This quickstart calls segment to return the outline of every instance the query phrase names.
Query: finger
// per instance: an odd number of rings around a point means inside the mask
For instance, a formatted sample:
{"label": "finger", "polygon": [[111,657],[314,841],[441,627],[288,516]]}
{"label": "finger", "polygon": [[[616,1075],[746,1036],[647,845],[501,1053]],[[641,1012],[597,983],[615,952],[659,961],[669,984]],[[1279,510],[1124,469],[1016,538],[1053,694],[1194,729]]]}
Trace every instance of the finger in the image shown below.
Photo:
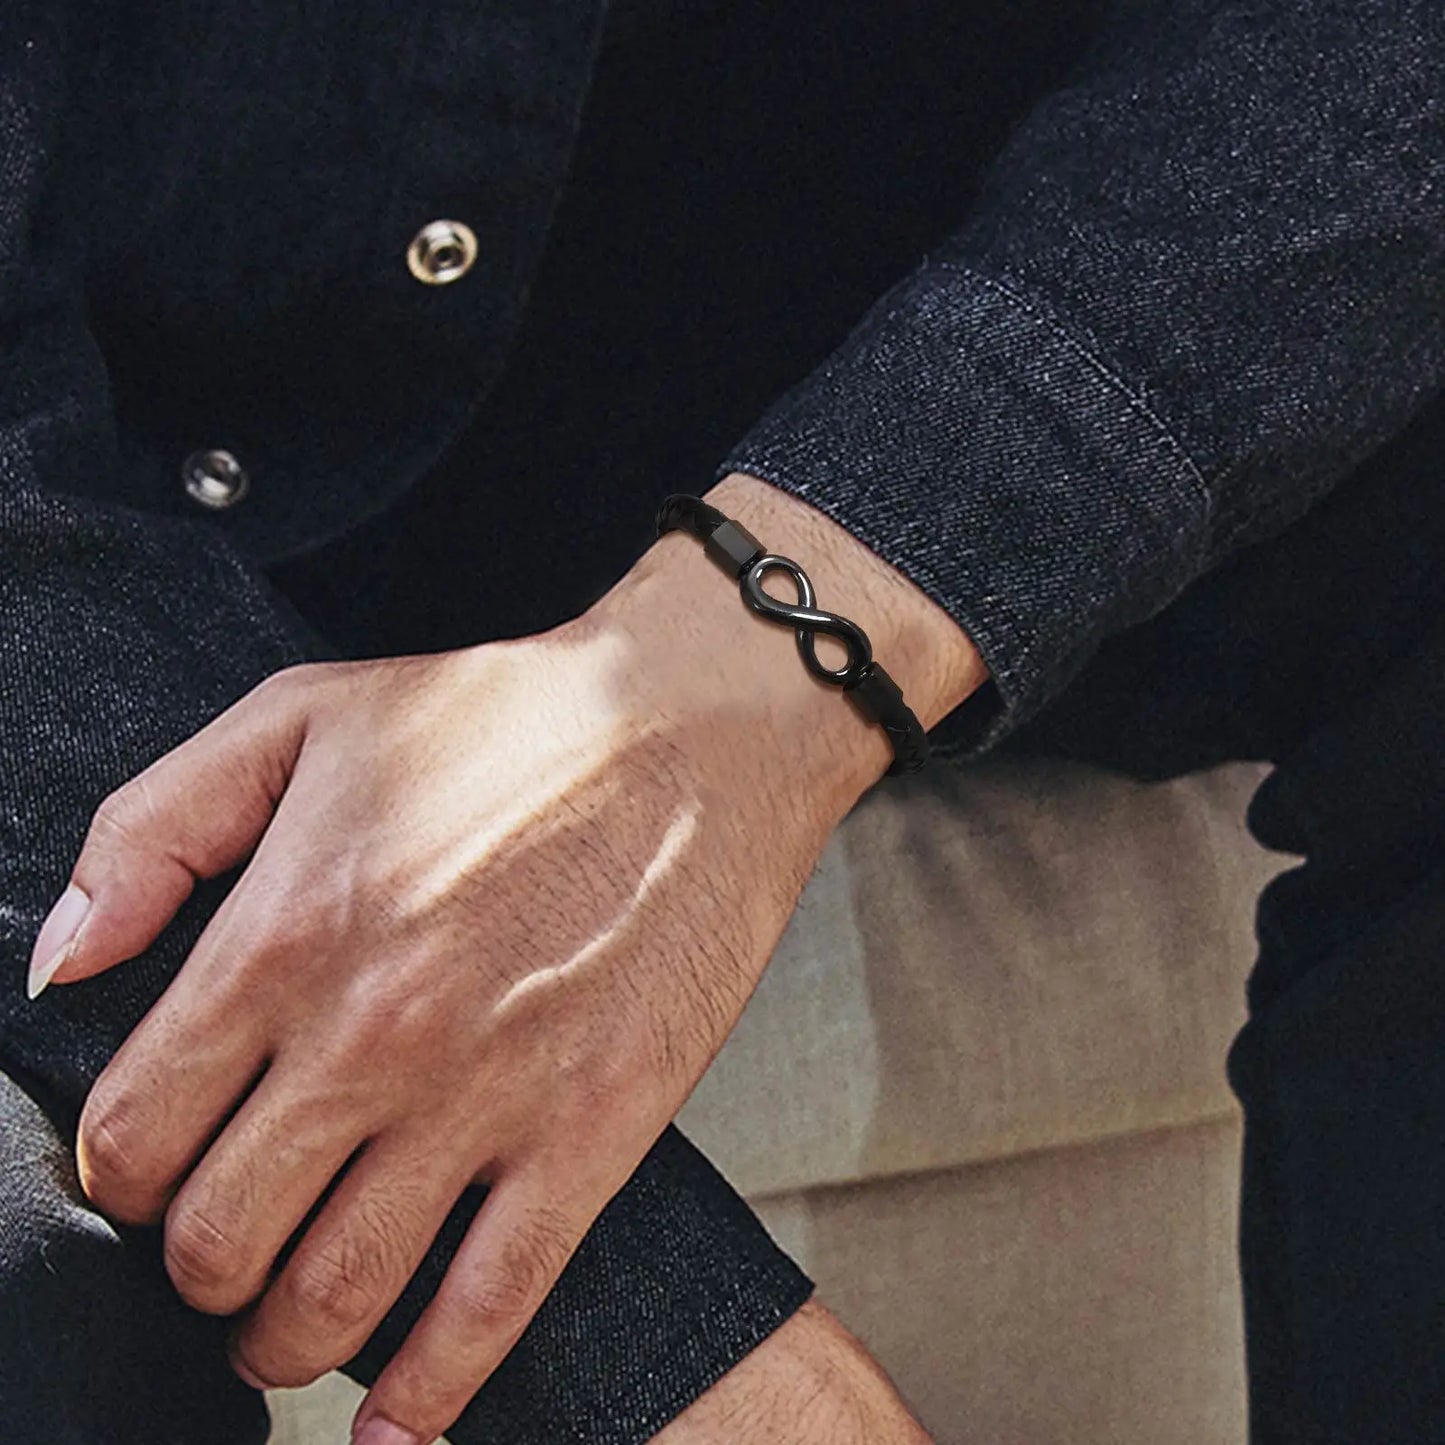
{"label": "finger", "polygon": [[71,982],[100,972],[140,953],[153,942],[190,892],[196,879],[217,875],[245,858],[263,833],[288,780],[303,741],[313,667],[297,667],[273,675],[185,741],[106,797],[94,815],[67,887],[40,930],[31,957],[29,991],[33,999],[50,981]]}
{"label": "finger", "polygon": [[248,1094],[276,1046],[278,1013],[287,981],[301,958],[315,958],[320,945],[290,912],[275,906],[276,870],[266,866],[263,855],[278,833],[268,833],[247,869],[213,914],[180,971],[95,1080],[82,1113],[77,1141],[77,1168],[85,1193],[104,1213],[126,1222],[151,1223],[160,1219],[180,1183]]}
{"label": "finger", "polygon": [[231,1354],[240,1374],[267,1387],[306,1384],[355,1355],[402,1292],[475,1171],[457,1163],[454,1152],[437,1146],[437,1141],[394,1132],[376,1135],[353,1164],[235,1336]]}
{"label": "finger", "polygon": [[[174,979],[95,1079],[84,1105],[77,1129],[76,1160],[80,1183],[91,1201],[110,1217],[130,1223],[154,1223],[160,1220],[178,1185],[257,1083],[274,1049],[271,1009],[262,987],[266,964],[282,944],[267,933],[273,921],[263,902],[267,886],[249,868],[208,922],[197,945]],[[215,961],[207,968],[200,947],[209,941]]]}
{"label": "finger", "polygon": [[490,1194],[467,1233],[439,1289],[362,1404],[352,1428],[359,1445],[368,1438],[363,1431],[369,1424],[380,1440],[430,1442],[453,1424],[476,1392],[506,1356],[550,1292],[596,1215],[574,1199],[559,1198],[540,1169],[504,1177]]}
{"label": "finger", "polygon": [[361,1120],[347,1125],[332,1096],[276,1068],[266,1075],[175,1194],[165,1214],[164,1257],[167,1271],[179,1294],[194,1307],[215,1314],[233,1314],[259,1295],[288,1241],[365,1141],[368,1131]]}

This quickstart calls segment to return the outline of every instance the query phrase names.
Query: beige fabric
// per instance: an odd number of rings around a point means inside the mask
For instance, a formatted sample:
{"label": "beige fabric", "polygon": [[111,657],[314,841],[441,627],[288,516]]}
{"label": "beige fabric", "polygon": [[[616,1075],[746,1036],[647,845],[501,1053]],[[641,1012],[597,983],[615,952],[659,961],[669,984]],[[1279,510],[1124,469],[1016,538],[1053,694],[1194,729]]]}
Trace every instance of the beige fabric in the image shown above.
{"label": "beige fabric", "polygon": [[[1263,769],[1239,764],[1163,784],[1142,784],[1071,764],[996,758],[964,767],[942,765],[874,789],[835,834],[742,1022],[679,1119],[815,1276],[840,1315],[870,1341],[944,1444],[976,1440],[996,1445],[1235,1445],[1243,1436],[1233,1235],[1237,1125],[1223,1073],[1223,1054],[1240,1020],[1257,890],[1290,859],[1260,851],[1243,829],[1244,809]],[[276,1398],[275,1445],[324,1445],[343,1439],[358,1390],[337,1377]]]}
{"label": "beige fabric", "polygon": [[965,768],[944,766],[873,790],[836,832],[739,1027],[679,1118],[682,1126],[747,1196],[943,1167],[1112,1134],[1220,1117],[1231,1109],[1222,1058],[1243,1016],[1243,981],[1253,954],[1253,905],[1260,886],[1289,859],[1260,849],[1244,830],[1244,809],[1263,769],[1236,764],[1165,783],[1145,784],[1066,763],[998,759]]}
{"label": "beige fabric", "polygon": [[1240,1310],[1234,1258],[1239,1125],[1230,1119],[921,1175],[759,1201],[759,1211],[780,1240],[814,1274],[822,1297],[869,1344],[940,1445],[1243,1445],[1246,1436]]}
{"label": "beige fabric", "polygon": [[273,1423],[270,1445],[342,1445],[349,1437],[350,1421],[364,1394],[360,1387],[339,1373],[331,1373],[305,1389],[267,1392]]}

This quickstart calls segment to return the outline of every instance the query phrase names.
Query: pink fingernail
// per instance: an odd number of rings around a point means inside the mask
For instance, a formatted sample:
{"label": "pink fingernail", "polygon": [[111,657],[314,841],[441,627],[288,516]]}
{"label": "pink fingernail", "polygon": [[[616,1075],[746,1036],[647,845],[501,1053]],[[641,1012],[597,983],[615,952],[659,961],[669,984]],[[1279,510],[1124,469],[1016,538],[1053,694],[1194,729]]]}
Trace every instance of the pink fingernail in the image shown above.
{"label": "pink fingernail", "polygon": [[34,1001],[49,983],[64,961],[90,905],[90,897],[72,882],[66,889],[49,912],[35,941],[30,962],[27,983],[27,996]]}
{"label": "pink fingernail", "polygon": [[380,1416],[372,1416],[353,1439],[352,1445],[422,1445],[422,1437]]}

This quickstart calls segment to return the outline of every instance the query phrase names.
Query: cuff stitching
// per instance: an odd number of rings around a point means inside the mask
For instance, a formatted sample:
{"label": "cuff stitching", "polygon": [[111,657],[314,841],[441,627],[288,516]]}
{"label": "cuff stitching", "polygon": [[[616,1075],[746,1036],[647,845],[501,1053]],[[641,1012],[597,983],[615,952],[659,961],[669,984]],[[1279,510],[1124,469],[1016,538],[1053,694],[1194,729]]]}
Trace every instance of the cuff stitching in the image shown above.
{"label": "cuff stitching", "polygon": [[981,272],[965,263],[947,258],[937,258],[933,265],[963,275],[992,290],[1030,314],[1060,341],[1071,349],[1116,390],[1134,410],[1150,422],[1167,441],[1196,487],[1207,514],[1211,506],[1210,488],[1202,471],[1174,431],[1140,395],[1130,389],[1119,374],[1027,294],[1004,280]]}

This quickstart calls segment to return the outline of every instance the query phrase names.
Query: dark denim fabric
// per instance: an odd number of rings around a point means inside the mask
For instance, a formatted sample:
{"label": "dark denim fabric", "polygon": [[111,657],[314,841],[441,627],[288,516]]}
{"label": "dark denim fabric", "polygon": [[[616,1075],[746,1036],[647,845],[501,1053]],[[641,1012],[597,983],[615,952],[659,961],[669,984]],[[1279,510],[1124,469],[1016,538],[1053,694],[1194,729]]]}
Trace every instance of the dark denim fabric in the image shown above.
{"label": "dark denim fabric", "polygon": [[682,485],[702,489],[717,459],[791,379],[815,366],[928,236],[946,228],[958,202],[925,183],[930,172],[950,164],[965,192],[976,183],[1011,123],[1064,76],[1099,7],[1039,0],[1006,7],[961,5],[952,0],[861,10],[839,27],[834,0],[794,0],[789,5],[634,0],[609,15],[569,174],[506,366],[448,452],[391,507],[324,546],[266,568],[348,651],[378,655],[476,641],[479,617],[492,635],[521,635],[551,626],[591,604],[651,543],[658,499]]}
{"label": "dark denim fabric", "polygon": [[[765,5],[633,0],[616,8],[631,42],[655,37],[657,74],[665,76],[671,42],[722,37],[716,63],[659,127],[688,129],[700,114],[717,140],[678,155],[678,183],[702,193],[753,171],[715,237],[740,271],[797,278],[773,303],[772,328],[794,366],[708,464],[754,471],[826,509],[945,604],[982,646],[995,682],[937,732],[945,748],[985,746],[1057,692],[1106,635],[1149,615],[1230,550],[1282,527],[1406,421],[1442,379],[1445,350],[1445,11],[1433,0],[1130,0],[888,8],[798,5],[792,30]],[[603,0],[441,0],[419,12],[394,0],[319,0],[298,13],[256,0],[220,8],[197,1],[15,0],[0,18],[0,308],[8,343],[0,360],[0,473],[158,513],[193,515],[177,470],[192,449],[227,446],[252,473],[253,495],[203,523],[263,564],[294,556],[382,508],[428,472],[495,382],[516,333],[572,153],[603,30]],[[438,215],[472,223],[482,246],[476,270],[456,286],[420,287],[401,260],[411,234]],[[990,83],[980,56],[1001,59],[1008,82],[981,121],[969,98]],[[637,286],[655,265],[689,265],[663,248],[634,258]],[[731,94],[734,58],[753,65],[745,104]],[[725,334],[731,322],[700,300],[697,323]],[[818,96],[830,98],[834,147],[816,125]],[[1036,33],[1071,45],[1064,75]],[[839,297],[857,302],[847,325],[832,324]]]}
{"label": "dark denim fabric", "polygon": [[[108,1445],[152,1440],[159,1445],[264,1445],[270,1425],[261,1397],[229,1371],[224,1352],[225,1321],[186,1310],[161,1267],[158,1250],[129,1230],[116,1230],[82,1202],[70,1146],[38,1103],[9,1075],[0,1070],[0,1330],[0,1431],[18,1445]],[[185,1381],[179,1390],[163,1382]]]}
{"label": "dark denim fabric", "polygon": [[1057,694],[1107,636],[1158,611],[1196,577],[1240,547],[1278,532],[1405,423],[1445,381],[1445,9],[1434,0],[1273,0],[1270,4],[1140,0],[1123,6],[1074,71],[1010,136],[964,225],[878,300],[834,355],[781,399],[716,468],[752,472],[826,510],[925,588],[964,626],[989,663],[995,686],[946,720],[933,739],[945,751],[984,748]]}

